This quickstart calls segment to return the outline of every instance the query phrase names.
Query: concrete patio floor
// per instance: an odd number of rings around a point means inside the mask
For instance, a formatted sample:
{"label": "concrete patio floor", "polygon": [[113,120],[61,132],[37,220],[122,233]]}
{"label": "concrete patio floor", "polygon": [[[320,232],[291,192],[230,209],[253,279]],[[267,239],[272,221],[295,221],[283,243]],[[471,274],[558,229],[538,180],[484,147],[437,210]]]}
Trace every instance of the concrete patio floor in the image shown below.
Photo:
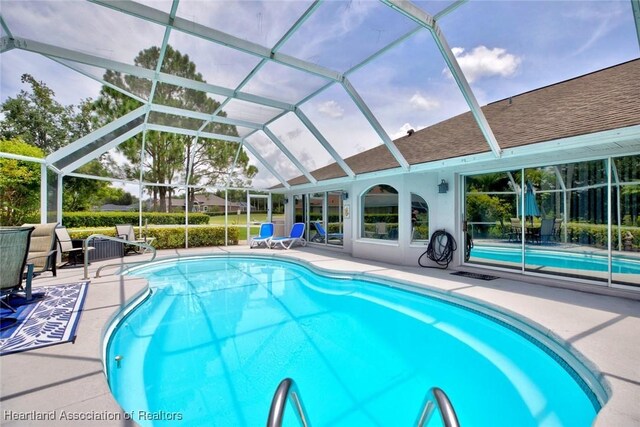
{"label": "concrete patio floor", "polygon": [[[281,256],[298,258],[325,269],[362,272],[404,280],[473,298],[505,308],[528,318],[565,340],[592,362],[603,374],[611,389],[611,399],[598,415],[595,426],[640,426],[640,302],[636,292],[634,298],[624,298],[625,292],[617,292],[618,296],[605,295],[556,287],[557,283],[552,280],[526,278],[502,272],[490,272],[501,277],[493,282],[450,275],[451,271],[396,266],[354,258],[334,251],[311,248],[284,250],[249,250],[247,246],[158,251],[158,258],[230,252],[235,253],[275,253]],[[66,426],[72,424],[87,426],[133,426],[134,422],[127,420],[110,393],[102,370],[101,341],[105,323],[130,298],[146,286],[146,280],[110,275],[91,280],[75,343],[68,343],[0,357],[0,424],[8,426]],[[84,274],[81,267],[59,269],[56,279],[48,273],[34,280],[34,287],[78,282]],[[37,421],[21,421],[14,418],[33,411],[52,414],[53,420]],[[90,265],[91,277],[99,266],[115,262],[111,260]],[[148,258],[148,254],[124,258],[126,262]],[[81,420],[61,419],[63,415],[86,418]],[[92,421],[85,417],[101,418]]]}

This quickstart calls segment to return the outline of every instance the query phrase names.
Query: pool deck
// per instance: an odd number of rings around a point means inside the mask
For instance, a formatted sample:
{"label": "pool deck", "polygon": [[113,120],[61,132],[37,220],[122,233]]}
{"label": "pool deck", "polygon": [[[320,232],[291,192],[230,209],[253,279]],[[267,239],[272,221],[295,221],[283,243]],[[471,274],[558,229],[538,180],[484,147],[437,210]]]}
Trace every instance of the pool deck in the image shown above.
{"label": "pool deck", "polygon": [[[640,302],[636,293],[634,299],[554,287],[554,280],[520,277],[509,273],[477,271],[501,277],[497,280],[486,281],[450,275],[451,271],[398,266],[354,258],[331,250],[311,248],[284,250],[250,249],[246,246],[158,251],[158,258],[206,254],[247,253],[273,254],[304,260],[324,269],[361,272],[414,282],[454,294],[469,297],[508,309],[530,319],[565,340],[595,365],[605,377],[611,389],[611,399],[600,412],[594,426],[640,426]],[[146,280],[108,275],[91,280],[75,343],[67,343],[0,357],[0,424],[4,426],[132,426],[136,424],[126,419],[110,393],[102,370],[101,355],[101,339],[106,322],[130,298],[146,287]],[[78,282],[83,278],[82,267],[60,268],[55,279],[48,272],[34,280],[34,287]],[[21,421],[14,418],[29,416],[33,418],[40,413],[56,419],[41,421]],[[125,257],[124,262],[137,261],[149,258],[150,254]],[[112,260],[92,264],[89,271],[94,272],[99,266],[120,261]],[[62,419],[63,415],[86,418],[74,421]]]}

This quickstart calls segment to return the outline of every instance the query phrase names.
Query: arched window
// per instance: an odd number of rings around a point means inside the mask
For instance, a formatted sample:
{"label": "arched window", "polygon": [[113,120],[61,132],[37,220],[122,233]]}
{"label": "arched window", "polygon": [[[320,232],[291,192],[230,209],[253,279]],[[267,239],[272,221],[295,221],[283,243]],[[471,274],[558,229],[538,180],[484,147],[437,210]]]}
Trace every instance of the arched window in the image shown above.
{"label": "arched window", "polygon": [[421,196],[411,193],[411,221],[412,227],[411,242],[423,242],[429,240],[429,215],[428,206],[424,199]]}
{"label": "arched window", "polygon": [[392,240],[398,241],[398,193],[396,189],[388,185],[381,184],[373,187],[362,196],[362,220],[361,237],[376,239]]}

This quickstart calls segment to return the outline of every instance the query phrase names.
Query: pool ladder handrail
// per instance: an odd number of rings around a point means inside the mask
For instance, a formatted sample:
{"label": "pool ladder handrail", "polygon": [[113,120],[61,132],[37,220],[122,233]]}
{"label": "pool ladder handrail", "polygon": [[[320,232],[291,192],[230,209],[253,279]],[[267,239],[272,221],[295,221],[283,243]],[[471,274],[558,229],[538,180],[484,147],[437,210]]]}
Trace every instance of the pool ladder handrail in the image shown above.
{"label": "pool ladder handrail", "polygon": [[296,415],[300,423],[305,427],[309,427],[308,416],[301,399],[299,390],[294,380],[290,378],[285,378],[279,384],[273,397],[267,422],[267,427],[281,427],[283,420],[287,401],[290,400],[293,404],[296,410]]}
{"label": "pool ladder handrail", "polygon": [[422,427],[427,424],[433,413],[436,406],[438,407],[443,423],[445,427],[459,427],[459,422],[452,404],[445,392],[441,389],[437,387],[433,387],[428,390],[423,401],[422,408],[423,408],[416,422],[417,427]]}
{"label": "pool ladder handrail", "polygon": [[149,249],[152,253],[151,259],[143,261],[136,261],[127,263],[109,264],[104,265],[98,268],[96,272],[96,278],[100,277],[100,271],[106,267],[119,266],[126,266],[142,264],[153,261],[156,256],[156,249],[147,243],[131,241],[130,240],[99,234],[92,234],[83,241],[84,261],[84,278],[85,280],[89,279],[88,267],[89,261],[89,252],[87,249],[89,246],[89,241],[98,238],[112,241],[134,246],[140,247],[144,249],[143,254]]}

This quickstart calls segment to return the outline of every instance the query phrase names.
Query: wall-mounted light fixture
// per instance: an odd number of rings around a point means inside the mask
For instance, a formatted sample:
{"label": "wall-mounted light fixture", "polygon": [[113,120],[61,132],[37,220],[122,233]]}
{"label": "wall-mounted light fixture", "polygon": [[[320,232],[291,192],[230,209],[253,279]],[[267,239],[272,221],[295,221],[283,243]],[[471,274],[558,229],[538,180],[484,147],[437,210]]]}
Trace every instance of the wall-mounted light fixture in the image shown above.
{"label": "wall-mounted light fixture", "polygon": [[442,179],[440,184],[438,184],[439,193],[447,193],[448,189],[448,183],[443,179]]}
{"label": "wall-mounted light fixture", "polygon": [[286,198],[284,200],[284,204],[288,204],[289,200],[290,199]]}
{"label": "wall-mounted light fixture", "polygon": [[348,200],[349,196],[348,191],[347,193],[346,191],[342,193],[342,199],[344,200]]}

